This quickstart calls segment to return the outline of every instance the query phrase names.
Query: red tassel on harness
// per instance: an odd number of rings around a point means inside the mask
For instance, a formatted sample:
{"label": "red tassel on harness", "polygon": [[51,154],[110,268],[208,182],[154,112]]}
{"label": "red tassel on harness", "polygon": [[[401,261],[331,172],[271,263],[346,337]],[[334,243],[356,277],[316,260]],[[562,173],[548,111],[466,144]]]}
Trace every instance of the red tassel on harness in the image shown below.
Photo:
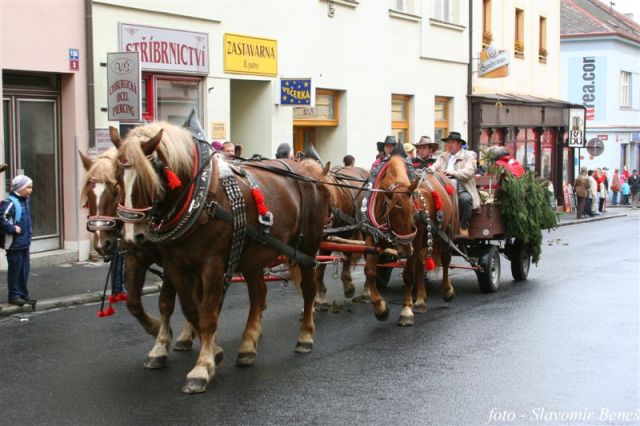
{"label": "red tassel on harness", "polygon": [[426,258],[424,262],[425,269],[428,271],[435,269],[435,263],[431,257],[427,258]]}
{"label": "red tassel on harness", "polygon": [[104,312],[104,316],[110,316],[114,314],[116,312],[114,308],[110,304],[106,310]]}
{"label": "red tassel on harness", "polygon": [[266,214],[269,210],[265,204],[264,200],[264,196],[261,191],[260,188],[255,187],[251,189],[251,190],[258,212],[261,216]]}
{"label": "red tassel on harness", "polygon": [[117,295],[119,301],[127,301],[128,297],[128,294],[124,292],[122,292]]}
{"label": "red tassel on harness", "polygon": [[170,189],[175,189],[181,186],[182,184],[181,180],[180,179],[170,168],[166,167],[165,168],[165,173],[168,183],[168,185]]}
{"label": "red tassel on harness", "polygon": [[99,310],[97,314],[97,316],[101,318],[104,317],[105,317],[105,311],[103,310]]}
{"label": "red tassel on harness", "polygon": [[441,210],[442,208],[442,202],[440,196],[440,195],[436,190],[432,191],[432,197],[434,201],[436,211],[437,210]]}
{"label": "red tassel on harness", "polygon": [[119,298],[117,294],[112,294],[108,296],[108,300],[111,305],[111,303],[115,304],[119,302]]}
{"label": "red tassel on harness", "polygon": [[447,184],[448,185],[445,185],[446,192],[450,195],[452,195],[454,193],[454,189],[451,185]]}

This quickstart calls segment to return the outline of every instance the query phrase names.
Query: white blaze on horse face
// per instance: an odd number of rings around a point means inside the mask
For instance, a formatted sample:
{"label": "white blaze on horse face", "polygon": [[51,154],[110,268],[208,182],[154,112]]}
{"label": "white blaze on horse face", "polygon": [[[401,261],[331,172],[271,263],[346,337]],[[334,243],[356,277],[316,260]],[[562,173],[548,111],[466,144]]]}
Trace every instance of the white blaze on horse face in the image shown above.
{"label": "white blaze on horse face", "polygon": [[[96,201],[96,213],[99,217],[101,214],[99,208],[101,204],[101,198],[106,190],[106,183],[95,183],[92,191],[95,197]],[[97,230],[95,233],[96,240],[94,245],[96,249],[101,248],[103,243],[102,232]]]}
{"label": "white blaze on horse face", "polygon": [[[136,176],[135,172],[130,168],[125,168],[123,178],[125,190],[125,198],[124,203],[125,207],[129,208],[133,208],[132,198],[132,194],[133,186],[135,182]],[[124,240],[130,243],[133,243],[135,239],[135,230],[136,232],[135,224],[129,223],[124,223]]]}

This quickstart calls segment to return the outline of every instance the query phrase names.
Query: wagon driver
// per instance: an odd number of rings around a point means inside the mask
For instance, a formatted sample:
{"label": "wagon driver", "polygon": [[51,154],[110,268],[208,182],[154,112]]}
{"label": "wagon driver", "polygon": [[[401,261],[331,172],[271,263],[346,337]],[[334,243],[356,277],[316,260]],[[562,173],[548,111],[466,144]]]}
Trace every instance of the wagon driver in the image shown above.
{"label": "wagon driver", "polygon": [[469,238],[469,234],[468,230],[471,216],[473,210],[480,208],[481,201],[476,186],[475,174],[476,168],[476,158],[472,153],[462,148],[467,143],[461,137],[460,132],[450,132],[448,136],[441,140],[446,143],[445,150],[437,159],[435,163],[431,168],[435,171],[441,171],[451,179],[453,184],[457,187],[458,200],[460,215],[460,231],[459,236],[462,238]]}

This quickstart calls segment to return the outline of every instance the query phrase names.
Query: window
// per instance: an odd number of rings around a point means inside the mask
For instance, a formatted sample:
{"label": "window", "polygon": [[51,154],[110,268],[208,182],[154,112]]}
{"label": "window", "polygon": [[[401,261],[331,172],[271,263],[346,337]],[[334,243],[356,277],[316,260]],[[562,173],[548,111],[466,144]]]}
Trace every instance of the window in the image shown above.
{"label": "window", "polygon": [[514,52],[515,56],[520,58],[524,57],[524,12],[520,9],[515,9],[515,27]]}
{"label": "window", "polygon": [[460,19],[459,12],[459,0],[434,0],[434,18],[438,20],[455,24],[459,24]]}
{"label": "window", "polygon": [[339,99],[340,95],[338,91],[323,89],[316,89],[315,103],[315,107],[293,107],[293,118],[295,126],[338,126],[339,122]]}
{"label": "window", "polygon": [[621,71],[620,78],[620,107],[631,107],[631,73],[629,72]]}
{"label": "window", "polygon": [[443,150],[443,142],[440,141],[449,134],[449,122],[450,112],[449,114],[451,98],[443,97],[435,97],[434,114],[434,141],[437,141],[440,145],[439,150]]}
{"label": "window", "polygon": [[540,17],[539,20],[539,61],[546,63],[547,53],[548,55],[547,48],[547,21],[545,17]]}
{"label": "window", "polygon": [[416,13],[415,12],[414,0],[392,0],[392,4],[391,8],[394,10],[406,13],[412,14]]}
{"label": "window", "polygon": [[409,142],[410,138],[409,131],[410,101],[411,97],[403,95],[392,95],[392,124],[391,122],[392,133],[396,138],[398,142],[403,143]]}
{"label": "window", "polygon": [[201,108],[202,102],[202,79],[198,78],[143,74],[142,79],[142,88],[141,92],[142,114],[143,118],[148,121],[167,121],[177,125],[182,125],[193,108],[197,116],[202,120]]}
{"label": "window", "polygon": [[491,0],[483,0],[483,38],[482,41],[484,47],[492,44],[493,38],[491,20]]}

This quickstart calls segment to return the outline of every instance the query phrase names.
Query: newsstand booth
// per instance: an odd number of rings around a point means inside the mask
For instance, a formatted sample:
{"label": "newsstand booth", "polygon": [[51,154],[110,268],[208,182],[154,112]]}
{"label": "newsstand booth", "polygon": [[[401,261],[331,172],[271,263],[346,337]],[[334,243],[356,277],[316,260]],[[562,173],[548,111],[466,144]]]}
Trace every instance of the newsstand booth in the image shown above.
{"label": "newsstand booth", "polygon": [[553,183],[556,205],[564,205],[564,198],[562,189],[567,182],[574,182],[574,147],[582,146],[584,142],[584,106],[553,99],[547,99],[524,95],[499,94],[495,95],[470,96],[471,110],[469,140],[469,148],[479,153],[493,145],[505,146],[513,157],[518,160],[527,171],[534,171],[536,175]]}

